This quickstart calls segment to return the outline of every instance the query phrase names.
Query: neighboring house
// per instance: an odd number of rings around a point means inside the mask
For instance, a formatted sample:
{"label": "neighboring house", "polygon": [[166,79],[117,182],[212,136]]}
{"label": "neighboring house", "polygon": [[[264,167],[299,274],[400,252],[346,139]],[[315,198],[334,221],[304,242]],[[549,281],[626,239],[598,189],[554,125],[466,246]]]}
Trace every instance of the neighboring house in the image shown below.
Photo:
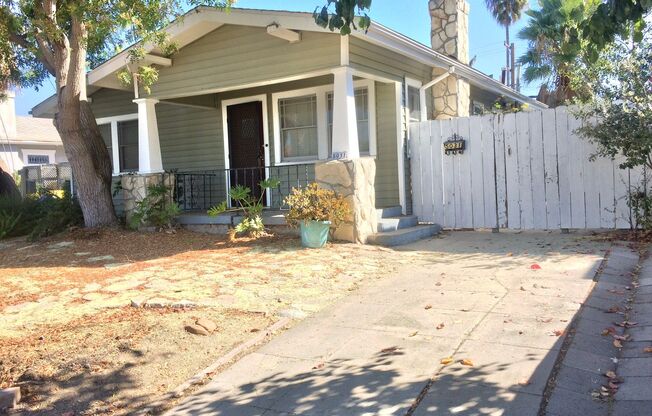
{"label": "neighboring house", "polygon": [[[157,65],[161,73],[150,94],[135,100],[133,90],[120,84],[116,74],[125,67],[128,51],[123,51],[88,73],[90,102],[112,159],[115,176],[128,172],[150,173],[171,170],[187,174],[176,176],[185,185],[179,199],[184,209],[202,209],[225,198],[225,187],[241,183],[258,191],[255,183],[264,176],[278,177],[287,188],[312,178],[315,161],[362,156],[376,158],[375,194],[377,207],[402,206],[405,212],[409,195],[406,173],[409,159],[406,153],[407,123],[427,119],[468,115],[471,110],[489,106],[500,97],[542,109],[544,105],[516,92],[468,65],[468,6],[461,0],[432,1],[431,12],[434,50],[375,22],[366,33],[360,31],[345,37],[316,26],[311,13],[262,10],[236,9],[225,12],[203,6],[194,9],[165,29],[180,48],[172,57],[162,57],[157,49],[150,48],[144,62]],[[52,116],[55,100],[49,99],[33,108],[34,116]],[[281,195],[267,194],[266,204],[279,207]]]}
{"label": "neighboring house", "polygon": [[0,168],[11,174],[19,171],[26,166],[61,163],[67,161],[60,137],[51,119],[20,116],[16,116],[15,111],[14,94],[9,92],[6,99],[0,102]]}

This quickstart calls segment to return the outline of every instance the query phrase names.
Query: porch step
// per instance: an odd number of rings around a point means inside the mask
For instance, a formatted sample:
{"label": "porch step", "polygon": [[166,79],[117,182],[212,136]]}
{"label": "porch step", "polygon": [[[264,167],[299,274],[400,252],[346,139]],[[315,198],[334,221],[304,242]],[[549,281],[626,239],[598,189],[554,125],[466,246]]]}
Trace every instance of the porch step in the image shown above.
{"label": "porch step", "polygon": [[380,218],[384,218],[397,217],[402,215],[402,208],[399,206],[395,206],[393,207],[381,208],[377,209],[377,216],[380,220]]}
{"label": "porch step", "polygon": [[407,244],[423,239],[431,237],[437,234],[441,231],[441,227],[438,225],[419,225],[388,232],[381,232],[371,235],[368,239],[369,244],[385,246],[389,247]]}
{"label": "porch step", "polygon": [[416,226],[418,223],[418,217],[411,215],[413,216],[400,216],[384,218],[378,218],[377,224],[378,232],[389,232],[397,230]]}

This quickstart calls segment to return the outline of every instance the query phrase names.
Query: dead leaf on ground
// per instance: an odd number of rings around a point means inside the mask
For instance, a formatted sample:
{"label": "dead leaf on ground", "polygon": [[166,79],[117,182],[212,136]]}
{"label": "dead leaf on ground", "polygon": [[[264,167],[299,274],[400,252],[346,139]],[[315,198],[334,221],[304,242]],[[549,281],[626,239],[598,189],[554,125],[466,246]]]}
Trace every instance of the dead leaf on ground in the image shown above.
{"label": "dead leaf on ground", "polygon": [[510,252],[506,254],[507,257],[511,257],[514,255],[512,254],[514,253]]}
{"label": "dead leaf on ground", "polygon": [[465,358],[466,359],[462,359],[460,362],[462,365],[467,366],[473,367],[474,365],[473,361],[471,359]]}
{"label": "dead leaf on ground", "polygon": [[432,305],[429,304],[425,306],[424,309],[427,310],[432,309]]}
{"label": "dead leaf on ground", "polygon": [[531,384],[531,381],[528,379],[522,379],[517,383],[522,386],[527,386]]}
{"label": "dead leaf on ground", "polygon": [[448,365],[452,363],[454,361],[452,357],[447,357],[440,360],[440,364],[444,365]]}
{"label": "dead leaf on ground", "polygon": [[616,331],[614,327],[606,327],[601,333],[601,335],[606,336],[611,335],[609,334],[614,334]]}
{"label": "dead leaf on ground", "polygon": [[531,270],[540,270],[541,268],[541,266],[540,265],[535,263],[536,264],[532,264],[530,267]]}
{"label": "dead leaf on ground", "polygon": [[413,337],[417,335],[418,333],[418,331],[415,331],[407,336],[412,337]]}
{"label": "dead leaf on ground", "polygon": [[642,350],[646,353],[652,353],[652,347],[646,347]]}
{"label": "dead leaf on ground", "polygon": [[563,330],[555,330],[550,333],[551,336],[556,336],[558,337],[563,335],[565,331]]}
{"label": "dead leaf on ground", "polygon": [[618,349],[623,348],[622,342],[620,340],[616,339],[613,342],[614,347],[618,348],[620,348]]}
{"label": "dead leaf on ground", "polygon": [[313,370],[322,369],[325,365],[325,363],[321,362],[312,367]]}
{"label": "dead leaf on ground", "polygon": [[382,349],[380,352],[384,354],[386,354],[396,352],[401,348],[395,346],[394,347],[390,347]]}
{"label": "dead leaf on ground", "polygon": [[440,330],[444,328],[445,326],[446,325],[443,322],[439,324],[436,326],[437,331],[438,330]]}
{"label": "dead leaf on ground", "polygon": [[610,379],[615,379],[617,376],[615,372],[613,371],[609,371],[605,373],[605,376]]}

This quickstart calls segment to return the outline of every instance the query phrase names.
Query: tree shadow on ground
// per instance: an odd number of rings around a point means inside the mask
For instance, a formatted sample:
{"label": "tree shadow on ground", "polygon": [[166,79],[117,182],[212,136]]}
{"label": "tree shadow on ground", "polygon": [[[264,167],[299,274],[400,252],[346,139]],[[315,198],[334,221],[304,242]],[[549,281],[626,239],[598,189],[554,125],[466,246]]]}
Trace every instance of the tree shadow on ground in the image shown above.
{"label": "tree shadow on ground", "polygon": [[[502,409],[512,409],[523,404],[520,396],[525,396],[528,407],[532,405],[532,398],[539,400],[538,396],[505,388],[488,380],[493,373],[507,370],[508,364],[479,366],[465,369],[464,375],[440,374],[429,387],[429,376],[416,374],[395,359],[404,352],[385,349],[367,360],[351,359],[338,359],[325,362],[322,366],[310,366],[309,362],[289,364],[286,372],[262,376],[255,381],[239,384],[237,379],[230,378],[230,371],[165,415],[212,415],[216,416],[293,415],[386,415],[426,414],[443,415],[457,414],[466,416],[495,414]],[[426,394],[417,410],[411,408],[422,393]],[[438,360],[433,358],[433,369],[437,367]],[[441,400],[436,404],[431,400],[435,396]],[[515,416],[519,413],[509,413]]]}

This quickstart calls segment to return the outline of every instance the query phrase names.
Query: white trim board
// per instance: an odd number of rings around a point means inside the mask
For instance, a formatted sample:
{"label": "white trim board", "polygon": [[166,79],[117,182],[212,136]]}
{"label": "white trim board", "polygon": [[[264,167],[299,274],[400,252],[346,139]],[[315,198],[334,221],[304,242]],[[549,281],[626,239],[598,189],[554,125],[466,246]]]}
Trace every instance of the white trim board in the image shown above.
{"label": "white trim board", "polygon": [[122,174],[120,163],[118,128],[118,122],[138,120],[138,112],[129,114],[107,117],[96,119],[96,125],[101,125],[110,124],[111,128],[111,145],[113,164],[113,176],[118,176]]}
{"label": "white trim board", "polygon": [[[280,92],[272,94],[273,127],[274,133],[274,157],[275,165],[279,166],[306,163],[314,163],[320,160],[328,160],[328,149],[327,94],[333,91],[333,83],[319,86],[301,89]],[[317,122],[318,152],[317,159],[282,161],[281,148],[280,119],[278,104],[280,99],[306,96],[308,95],[315,95],[317,100]],[[367,88],[368,95],[369,117],[369,136],[370,146],[369,155],[363,155],[374,157],[377,153],[376,114],[375,85],[373,80],[365,79],[353,81],[356,89],[363,88]]]}

